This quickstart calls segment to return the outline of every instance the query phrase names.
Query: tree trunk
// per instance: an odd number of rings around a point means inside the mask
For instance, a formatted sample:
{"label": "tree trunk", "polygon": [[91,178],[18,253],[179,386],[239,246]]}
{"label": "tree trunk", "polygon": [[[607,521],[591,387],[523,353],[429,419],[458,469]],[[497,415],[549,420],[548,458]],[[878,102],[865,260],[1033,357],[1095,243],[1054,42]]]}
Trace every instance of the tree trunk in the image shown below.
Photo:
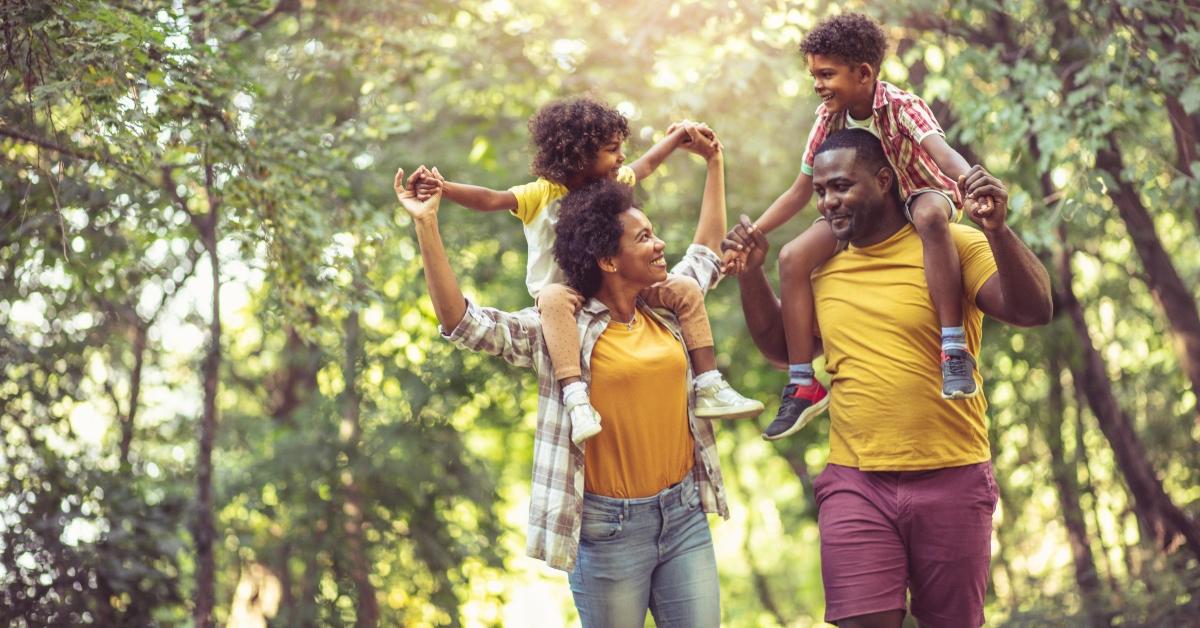
{"label": "tree trunk", "polygon": [[213,610],[215,602],[215,567],[214,550],[215,528],[212,488],[212,453],[218,421],[217,395],[219,382],[221,330],[219,297],[220,281],[220,268],[217,248],[215,207],[210,207],[210,212],[204,220],[207,228],[202,231],[201,238],[209,257],[212,276],[212,303],[209,344],[203,364],[204,390],[203,415],[199,428],[197,463],[197,492],[196,517],[193,533],[196,550],[196,596],[193,616],[197,628],[212,628],[214,624]]}
{"label": "tree trunk", "polygon": [[1152,217],[1142,202],[1136,190],[1123,176],[1124,163],[1115,138],[1110,134],[1107,147],[1097,152],[1096,165],[1114,179],[1116,185],[1108,190],[1108,194],[1118,209],[1145,269],[1149,289],[1166,316],[1171,331],[1175,339],[1182,368],[1191,383],[1193,393],[1200,400],[1200,316],[1193,296],[1180,277],[1156,232]]}
{"label": "tree trunk", "polygon": [[1090,626],[1108,626],[1112,624],[1105,614],[1103,594],[1091,548],[1084,512],[1080,504],[1080,494],[1076,474],[1076,466],[1066,460],[1062,428],[1066,407],[1061,379],[1063,366],[1056,347],[1050,357],[1049,372],[1050,379],[1049,408],[1047,419],[1043,424],[1047,444],[1051,457],[1051,472],[1072,553],[1075,578],[1080,590],[1083,608],[1088,618]]}
{"label": "tree trunk", "polygon": [[345,323],[346,360],[343,375],[345,383],[340,436],[347,463],[340,476],[344,494],[343,512],[345,516],[344,528],[350,559],[349,575],[355,586],[358,599],[358,611],[356,617],[356,627],[372,627],[379,624],[380,614],[376,593],[369,579],[371,566],[364,538],[364,501],[361,490],[354,477],[361,437],[361,396],[357,387],[359,364],[361,357],[361,328],[359,311],[355,308],[349,314]]}
{"label": "tree trunk", "polygon": [[130,468],[130,453],[135,427],[135,417],[139,405],[140,387],[147,341],[147,326],[136,322],[133,330],[134,336],[133,342],[134,364],[130,378],[130,399],[127,411],[122,418],[121,427],[121,438],[119,446],[119,462],[122,468]]}
{"label": "tree trunk", "polygon": [[[1172,552],[1182,543],[1196,556],[1200,558],[1200,531],[1170,499],[1146,456],[1145,450],[1128,417],[1120,407],[1111,388],[1104,359],[1093,345],[1082,308],[1073,291],[1073,275],[1069,248],[1065,247],[1055,255],[1060,278],[1061,302],[1070,318],[1078,340],[1082,364],[1072,364],[1072,374],[1081,384],[1089,405],[1113,451],[1120,470],[1130,490],[1133,508],[1143,532],[1161,551]],[[1060,241],[1066,242],[1066,230],[1064,225],[1059,226]]]}

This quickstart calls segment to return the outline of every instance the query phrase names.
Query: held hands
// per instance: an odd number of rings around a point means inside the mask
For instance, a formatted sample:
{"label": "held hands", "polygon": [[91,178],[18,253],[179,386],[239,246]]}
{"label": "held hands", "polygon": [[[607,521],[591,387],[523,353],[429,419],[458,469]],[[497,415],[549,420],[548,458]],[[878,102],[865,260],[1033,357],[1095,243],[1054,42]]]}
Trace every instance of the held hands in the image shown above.
{"label": "held hands", "polygon": [[763,266],[769,249],[769,244],[765,235],[747,216],[742,214],[737,225],[727,233],[721,245],[723,255],[721,272],[725,274],[740,275],[749,270],[757,270]]}
{"label": "held hands", "polygon": [[986,231],[998,229],[1004,226],[1007,212],[1008,192],[1003,184],[980,165],[974,165],[966,175],[960,176],[958,183],[966,198],[965,207],[970,218]]}
{"label": "held hands", "polygon": [[[432,171],[422,165],[405,181],[403,168],[397,170],[394,180],[394,189],[401,204],[405,210],[414,220],[427,219],[435,219],[441,198],[441,184],[443,180],[435,167]],[[429,194],[423,199],[419,197],[419,189],[422,181],[433,182],[425,184]]]}
{"label": "held hands", "polygon": [[438,171],[435,166],[431,171],[422,166],[413,175],[410,179],[410,183],[415,183],[415,190],[417,199],[423,202],[429,199],[435,194],[444,190],[445,178]]}
{"label": "held hands", "polygon": [[709,161],[715,156],[721,153],[723,147],[712,129],[705,123],[699,123],[688,120],[684,120],[671,124],[667,131],[668,136],[678,133],[680,135],[679,144],[684,149],[694,153]]}

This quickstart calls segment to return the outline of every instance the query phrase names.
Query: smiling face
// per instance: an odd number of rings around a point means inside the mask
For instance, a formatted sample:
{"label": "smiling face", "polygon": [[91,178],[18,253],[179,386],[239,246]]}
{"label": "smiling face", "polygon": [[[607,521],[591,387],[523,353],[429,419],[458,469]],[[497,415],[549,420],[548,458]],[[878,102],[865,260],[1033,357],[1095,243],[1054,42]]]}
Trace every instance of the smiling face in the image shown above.
{"label": "smiling face", "polygon": [[618,217],[623,229],[617,255],[599,260],[601,267],[611,279],[618,279],[625,283],[643,287],[648,287],[667,278],[667,266],[664,254],[665,243],[654,234],[651,223],[642,211],[636,208],[628,208]]}
{"label": "smiling face", "polygon": [[894,176],[890,168],[884,167],[874,172],[857,158],[856,150],[850,148],[841,148],[820,153],[815,157],[813,185],[819,211],[825,217],[838,240],[849,241],[860,246],[876,241],[880,233],[887,232],[890,226],[884,214],[888,209],[886,195],[892,187]]}
{"label": "smiling face", "polygon": [[619,134],[614,134],[597,152],[592,164],[588,169],[585,177],[588,182],[603,179],[616,179],[620,168],[626,159],[623,150],[623,137]]}
{"label": "smiling face", "polygon": [[858,113],[855,118],[862,119],[869,115],[874,100],[875,72],[868,63],[849,64],[836,57],[813,54],[808,54],[807,61],[809,71],[814,81],[814,89],[828,110],[835,113],[849,110]]}

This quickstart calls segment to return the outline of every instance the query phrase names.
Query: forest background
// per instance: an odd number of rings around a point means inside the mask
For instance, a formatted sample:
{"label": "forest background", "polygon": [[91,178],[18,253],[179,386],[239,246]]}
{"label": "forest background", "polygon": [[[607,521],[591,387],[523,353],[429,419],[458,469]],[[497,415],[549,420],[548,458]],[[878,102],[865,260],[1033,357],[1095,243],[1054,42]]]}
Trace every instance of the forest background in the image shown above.
{"label": "forest background", "polygon": [[[1002,501],[996,519],[988,616],[992,625],[1185,625],[1200,614],[1200,426],[1200,324],[1196,296],[1200,257],[1200,11],[1193,0],[876,2],[461,0],[457,2],[268,0],[140,2],[2,0],[0,15],[0,625],[556,625],[577,622],[564,576],[522,556],[535,405],[534,377],[439,340],[410,226],[389,185],[397,166],[437,165],[451,179],[502,188],[529,180],[526,119],[552,99],[589,92],[617,105],[632,124],[626,151],[635,158],[681,118],[707,121],[725,142],[730,216],[759,214],[795,177],[817,100],[796,45],[808,28],[833,11],[861,10],[884,22],[894,45],[882,75],[928,100],[960,153],[1000,175],[1012,192],[1011,222],[1054,277],[1056,317],[1048,327],[1026,330],[987,323],[981,365],[990,402],[991,439]],[[795,437],[766,444],[750,422],[722,424],[717,435],[734,516],[714,522],[725,626],[813,626],[823,613],[811,480],[827,458],[828,421],[820,420]],[[442,228],[467,292],[482,303],[509,309],[525,307],[523,233],[510,215],[479,215],[446,203]],[[725,281],[707,298],[724,370],[740,390],[772,402],[783,380],[755,351],[741,321],[735,281]],[[695,222],[704,170],[696,158],[679,153],[639,189],[640,198],[673,251],[682,251]],[[815,214],[809,210],[771,237],[775,252]]]}

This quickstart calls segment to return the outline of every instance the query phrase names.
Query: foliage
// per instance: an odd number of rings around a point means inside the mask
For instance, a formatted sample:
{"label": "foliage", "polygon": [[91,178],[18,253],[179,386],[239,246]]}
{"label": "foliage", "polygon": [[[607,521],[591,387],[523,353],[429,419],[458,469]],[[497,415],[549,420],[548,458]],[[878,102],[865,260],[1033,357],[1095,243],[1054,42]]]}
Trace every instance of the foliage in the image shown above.
{"label": "foliage", "polygon": [[[564,577],[540,571],[522,557],[535,395],[531,376],[438,340],[408,219],[396,209],[388,183],[397,166],[436,165],[451,179],[502,189],[529,179],[526,119],[551,98],[588,92],[615,104],[630,120],[629,154],[636,157],[680,117],[709,121],[725,142],[730,213],[755,216],[792,182],[816,104],[796,44],[828,8],[817,3],[474,1],[446,3],[287,0],[183,3],[9,0],[0,8],[0,432],[0,621],[20,624],[176,625],[193,615],[196,430],[201,414],[201,368],[212,308],[210,245],[220,261],[222,339],[215,486],[217,621],[227,621],[247,599],[251,568],[264,567],[279,588],[276,625],[355,624],[366,590],[378,598],[383,625],[533,623],[515,609],[533,596],[549,622],[572,616]],[[1070,288],[1083,304],[1090,340],[1105,360],[1111,387],[1170,498],[1195,520],[1200,511],[1200,431],[1184,341],[1163,285],[1114,193],[1126,181],[1150,213],[1152,232],[1195,309],[1200,219],[1200,12],[1170,1],[906,2],[843,6],[876,15],[896,44],[883,76],[929,99],[956,144],[1010,184],[1014,227],[1048,262],[1065,250],[1076,277]],[[988,383],[993,451],[1002,494],[988,622],[1174,624],[1197,612],[1197,557],[1156,549],[1133,512],[1133,499],[1088,401],[1076,393],[1082,345],[1063,319],[1035,331],[987,324],[982,364]],[[788,440],[767,445],[750,425],[724,426],[718,441],[734,501],[733,520],[713,523],[722,576],[724,626],[806,625],[819,621],[822,602],[811,478],[827,457],[827,420]],[[445,207],[442,232],[470,297],[505,309],[525,308],[523,238],[512,218]],[[782,384],[745,335],[735,287],[727,280],[707,299],[723,369],[739,389],[766,399]],[[674,251],[691,237],[704,173],[698,162],[680,154],[639,187],[640,199]],[[1101,585],[1099,602],[1080,593],[1046,434],[1060,434]],[[810,212],[771,236],[776,248],[800,231]],[[1117,173],[1100,167],[1100,155],[1115,145],[1123,159]],[[1049,415],[1056,382],[1065,392],[1061,414]]]}

